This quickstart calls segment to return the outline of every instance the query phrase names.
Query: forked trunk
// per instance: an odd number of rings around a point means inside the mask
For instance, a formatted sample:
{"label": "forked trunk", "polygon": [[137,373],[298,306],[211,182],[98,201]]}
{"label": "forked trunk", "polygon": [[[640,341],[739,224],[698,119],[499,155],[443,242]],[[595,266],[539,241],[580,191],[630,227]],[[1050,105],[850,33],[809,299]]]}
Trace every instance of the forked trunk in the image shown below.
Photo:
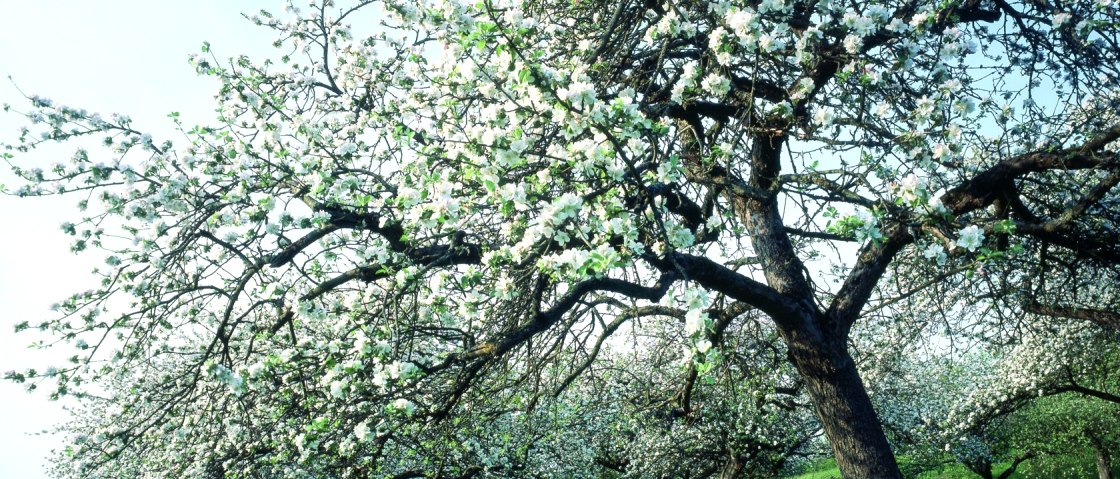
{"label": "forked trunk", "polygon": [[992,472],[992,466],[990,461],[980,459],[973,462],[969,462],[964,464],[968,469],[983,479],[994,479],[994,476]]}
{"label": "forked trunk", "polygon": [[856,479],[901,478],[901,473],[876,413],[852,359],[844,345],[824,347],[816,342],[800,338],[795,334],[786,337],[791,359],[805,381],[817,415],[832,448],[838,466],[844,477]]}

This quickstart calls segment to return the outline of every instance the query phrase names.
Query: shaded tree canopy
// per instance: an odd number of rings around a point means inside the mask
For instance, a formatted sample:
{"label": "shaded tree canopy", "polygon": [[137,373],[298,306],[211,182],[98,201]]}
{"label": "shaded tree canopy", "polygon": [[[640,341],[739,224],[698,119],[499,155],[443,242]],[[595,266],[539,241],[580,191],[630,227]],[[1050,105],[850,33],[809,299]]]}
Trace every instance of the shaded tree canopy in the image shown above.
{"label": "shaded tree canopy", "polygon": [[[866,353],[900,351],[916,340],[947,337],[997,343],[1084,322],[1106,329],[1120,325],[1116,289],[1120,116],[1120,16],[1111,1],[733,1],[706,1],[320,2],[251,18],[278,34],[276,58],[222,60],[205,48],[192,64],[221,82],[215,125],[183,128],[181,145],[148,136],[122,116],[105,117],[35,96],[23,111],[31,124],[2,153],[25,180],[19,195],[70,194],[80,198],[81,217],[63,225],[77,249],[98,248],[108,253],[101,287],[59,303],[60,318],[38,324],[79,349],[72,364],[46,372],[9,373],[11,379],[50,385],[54,395],[79,394],[86,408],[67,429],[74,436],[56,473],[64,477],[730,477],[774,475],[822,430],[842,471],[848,477],[900,477],[898,466],[856,364]],[[28,164],[22,156],[42,144],[85,138],[104,142],[50,168]]]}

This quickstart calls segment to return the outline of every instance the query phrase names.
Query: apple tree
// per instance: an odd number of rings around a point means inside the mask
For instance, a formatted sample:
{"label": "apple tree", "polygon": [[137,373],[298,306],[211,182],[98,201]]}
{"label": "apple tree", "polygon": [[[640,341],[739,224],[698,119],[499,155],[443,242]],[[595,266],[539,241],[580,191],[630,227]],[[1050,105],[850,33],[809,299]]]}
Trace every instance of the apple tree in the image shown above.
{"label": "apple tree", "polygon": [[[746,475],[761,453],[778,462],[805,436],[769,420],[810,407],[846,477],[900,477],[900,471],[851,350],[853,334],[868,338],[901,322],[919,336],[961,331],[988,342],[1015,338],[1023,322],[1051,316],[1116,325],[1118,243],[1120,16],[1112,0],[1049,2],[1005,0],[888,1],[524,1],[336,2],[325,0],[251,18],[277,34],[275,58],[222,60],[206,48],[192,64],[221,83],[213,125],[184,126],[179,143],[151,137],[124,116],[104,116],[35,96],[19,111],[30,122],[2,152],[25,182],[15,195],[73,195],[81,211],[63,226],[77,249],[105,251],[101,288],[73,295],[58,305],[59,318],[35,324],[78,350],[71,364],[44,372],[12,372],[9,377],[81,397],[87,408],[75,421],[62,475],[162,478],[169,474],[236,477],[570,477],[580,461],[598,462],[621,476],[668,470],[682,453],[694,460],[696,476]],[[702,434],[670,454],[626,458],[602,453],[655,430],[648,419],[612,429],[632,407],[659,405],[648,412],[670,416],[661,436]],[[52,165],[28,159],[40,144],[99,140]],[[935,325],[938,310],[960,319]]]}

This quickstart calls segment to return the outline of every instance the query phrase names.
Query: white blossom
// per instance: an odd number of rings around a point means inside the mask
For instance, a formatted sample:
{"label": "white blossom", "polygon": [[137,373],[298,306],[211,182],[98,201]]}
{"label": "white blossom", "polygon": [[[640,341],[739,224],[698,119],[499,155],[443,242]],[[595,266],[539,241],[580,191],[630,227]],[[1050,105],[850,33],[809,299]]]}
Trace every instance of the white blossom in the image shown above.
{"label": "white blossom", "polygon": [[938,265],[944,265],[947,260],[947,255],[944,248],[940,244],[932,243],[923,251],[923,256],[927,259],[935,260]]}
{"label": "white blossom", "polygon": [[708,318],[707,314],[701,310],[697,309],[691,309],[686,313],[685,320],[685,332],[689,335],[695,335],[705,330],[707,326]]}
{"label": "white blossom", "polygon": [[955,243],[956,247],[966,249],[972,252],[976,251],[982,244],[984,237],[984,232],[978,227],[974,225],[970,225],[959,232],[959,236]]}
{"label": "white blossom", "polygon": [[711,73],[703,79],[701,86],[707,91],[717,98],[722,97],[727,94],[730,88],[730,79],[716,73]]}

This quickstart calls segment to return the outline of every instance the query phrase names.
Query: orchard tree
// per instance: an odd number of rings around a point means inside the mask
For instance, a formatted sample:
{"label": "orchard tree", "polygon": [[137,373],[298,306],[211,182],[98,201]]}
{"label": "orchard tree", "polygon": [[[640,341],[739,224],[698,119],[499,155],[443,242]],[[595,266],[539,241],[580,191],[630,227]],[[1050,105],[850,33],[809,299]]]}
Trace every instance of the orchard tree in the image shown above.
{"label": "orchard tree", "polygon": [[[865,354],[861,366],[871,371],[866,377],[873,401],[895,450],[906,455],[914,473],[937,468],[949,462],[960,462],[982,478],[1008,477],[1028,461],[1035,475],[1052,455],[1067,459],[1086,451],[1097,451],[1099,464],[1109,464],[1111,436],[1107,431],[1115,430],[1115,408],[1120,402],[1117,359],[1120,355],[1119,330],[1076,319],[1037,317],[1019,326],[1011,344],[995,341],[980,343],[961,334],[956,337],[936,337],[935,342],[953,342],[949,347],[943,344],[930,349],[860,346],[876,354]],[[855,345],[885,338],[897,344],[916,343],[891,336],[914,334],[885,327],[872,338],[856,337]],[[957,316],[942,317],[947,321],[963,321]]]}
{"label": "orchard tree", "polygon": [[[1090,477],[1094,471],[1099,479],[1112,479],[1116,470],[1114,457],[1120,449],[1117,433],[1120,428],[1120,404],[1069,394],[1042,398],[1010,416],[1008,426],[1012,441],[1021,447],[1030,448],[1030,452],[1039,458],[1032,460],[1032,471],[1038,471],[1037,477]],[[1070,470],[1071,462],[1083,468],[1082,470]],[[1038,431],[1047,431],[1046,438],[1038,438]]]}
{"label": "orchard tree", "polygon": [[[670,438],[700,424],[724,446],[681,449],[685,454],[721,458],[723,466],[688,472],[697,476],[744,475],[745,452],[777,451],[797,435],[773,437],[764,415],[772,403],[797,408],[803,392],[846,477],[899,477],[899,469],[849,348],[854,332],[866,339],[902,323],[917,336],[957,332],[996,342],[1016,337],[1023,323],[1054,315],[1115,326],[1120,122],[1120,16],[1111,0],[1044,2],[1010,0],[685,2],[569,0],[333,3],[327,0],[251,18],[278,33],[276,58],[221,60],[207,50],[192,60],[198,71],[221,80],[216,124],[184,128],[185,144],[151,138],[122,115],[105,117],[35,96],[22,112],[31,123],[3,152],[25,182],[18,195],[73,194],[84,215],[63,225],[77,249],[106,250],[102,286],[59,303],[60,318],[36,325],[79,349],[70,366],[8,376],[83,397],[87,409],[70,428],[75,436],[60,475],[103,477],[225,476],[230,477],[570,477],[567,461],[596,460],[623,476],[674,470],[666,463],[643,469],[629,464],[674,459],[681,453],[630,458],[599,456],[584,437],[627,443],[626,428],[594,429],[630,413],[620,404],[663,405]],[[105,142],[46,168],[23,156],[40,145],[87,137]],[[569,453],[546,462],[540,444],[566,439]],[[757,373],[775,363],[744,355],[784,357],[793,372]],[[959,319],[934,325],[937,310]]]}
{"label": "orchard tree", "polygon": [[[1099,478],[1110,477],[1112,456],[1117,447],[1116,434],[1120,427],[1117,417],[1120,406],[1120,376],[1117,362],[1120,357],[1120,343],[1115,329],[1103,329],[1091,323],[1052,320],[1045,324],[1050,334],[1025,333],[1019,343],[999,349],[998,358],[982,369],[987,370],[985,376],[976,380],[967,395],[961,394],[942,424],[944,432],[943,438],[958,459],[982,477],[993,477],[992,465],[1002,459],[1012,463],[1011,472],[1024,461],[1032,462],[1032,471],[1042,471],[1041,476],[1057,478],[1058,473],[1045,467],[1056,462],[1059,469],[1068,468],[1068,461],[1050,459],[1056,456],[1063,459],[1077,458],[1092,450]],[[1064,471],[1075,476],[1084,473]]]}

